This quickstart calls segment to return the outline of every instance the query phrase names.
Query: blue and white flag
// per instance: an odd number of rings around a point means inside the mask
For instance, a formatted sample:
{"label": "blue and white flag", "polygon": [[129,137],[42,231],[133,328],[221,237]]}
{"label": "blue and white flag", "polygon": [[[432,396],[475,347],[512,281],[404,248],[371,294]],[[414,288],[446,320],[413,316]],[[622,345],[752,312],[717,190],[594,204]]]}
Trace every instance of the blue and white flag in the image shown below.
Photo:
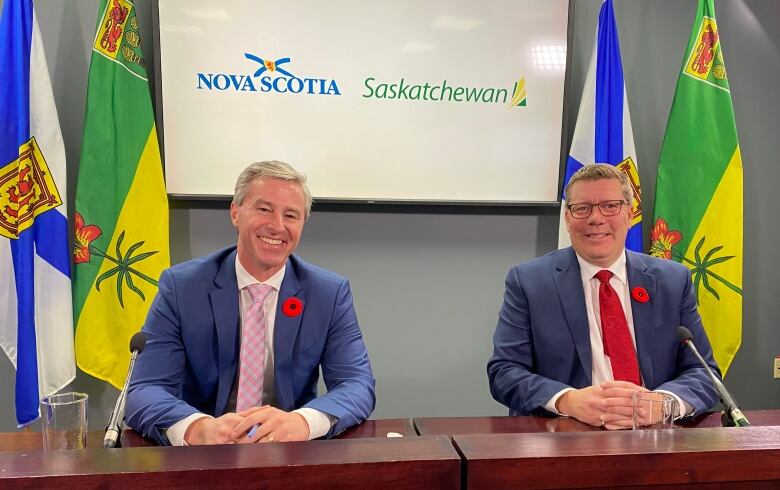
{"label": "blue and white flag", "polygon": [[39,398],[60,390],[75,378],[70,269],[70,256],[67,243],[66,177],[65,152],[40,34],[31,0],[4,0],[0,23],[0,174],[0,345],[16,368],[15,398],[17,422],[21,428],[39,418]]}
{"label": "blue and white flag", "polygon": [[[594,48],[586,78],[563,183],[564,190],[572,175],[584,165],[596,163],[615,165],[627,174],[634,191],[631,224],[626,240],[626,247],[630,250],[642,252],[641,197],[636,155],[627,99],[616,23],[611,0],[605,0],[601,6]],[[559,248],[570,246],[570,240],[565,223],[566,196],[562,194],[562,201],[559,238]]]}

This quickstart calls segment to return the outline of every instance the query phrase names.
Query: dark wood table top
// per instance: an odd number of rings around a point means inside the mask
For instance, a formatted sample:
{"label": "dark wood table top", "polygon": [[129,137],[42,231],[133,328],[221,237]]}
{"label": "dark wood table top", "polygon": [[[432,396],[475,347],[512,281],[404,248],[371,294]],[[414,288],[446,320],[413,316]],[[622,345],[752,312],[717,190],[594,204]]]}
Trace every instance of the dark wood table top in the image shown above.
{"label": "dark wood table top", "polygon": [[152,447],[115,449],[89,448],[79,451],[50,451],[8,452],[0,453],[0,488],[44,488],[95,487],[140,488],[144,487],[181,488],[317,488],[322,487],[357,488],[459,488],[461,480],[461,459],[446,436],[429,437],[371,438],[316,441],[292,443],[184,447]]}
{"label": "dark wood table top", "polygon": [[[771,409],[769,410],[748,410],[743,412],[753,426],[776,426],[780,425],[780,409]],[[721,427],[721,412],[715,412],[697,417],[691,420],[677,423],[677,425],[688,428]]]}
{"label": "dark wood table top", "polygon": [[466,434],[451,437],[466,463],[467,487],[476,489],[501,488],[516,485],[525,488],[581,488],[585,487],[636,488],[646,485],[711,485],[730,484],[740,488],[752,485],[777,488],[780,483],[780,426],[755,426],[740,428],[702,428],[637,431],[602,431],[562,433]]}
{"label": "dark wood table top", "polygon": [[[356,426],[352,427],[335,437],[337,439],[348,439],[386,437],[388,433],[393,432],[400,434],[405,437],[416,437],[417,433],[414,428],[411,419],[380,419],[376,420],[368,420]],[[42,448],[42,437],[40,431],[20,431],[11,433],[0,433],[0,451],[27,451]],[[131,429],[122,431],[121,440],[122,448],[156,446],[155,442],[142,436]],[[87,447],[98,448],[102,446],[104,431],[90,431],[87,436]]]}
{"label": "dark wood table top", "polygon": [[[498,416],[494,417],[452,417],[430,418],[414,418],[412,422],[420,435],[488,434],[511,433],[568,432],[598,432],[606,430],[599,427],[593,427],[568,417],[514,416]],[[758,410],[744,412],[752,425],[763,426],[780,425],[780,410]],[[685,428],[706,427],[721,427],[720,412],[703,415],[691,420],[677,424]]]}
{"label": "dark wood table top", "polygon": [[336,437],[338,439],[343,439],[387,437],[387,433],[395,433],[400,434],[405,437],[414,437],[418,435],[410,418],[402,419],[385,419],[367,420],[360,424],[347,429]]}
{"label": "dark wood table top", "polygon": [[[290,488],[320,486],[351,488],[458,488],[464,480],[469,488],[496,488],[514,485],[531,488],[611,487],[634,488],[644,485],[679,485],[696,484],[708,488],[722,485],[780,487],[780,410],[746,411],[753,426],[745,428],[721,428],[719,414],[708,414],[682,424],[686,430],[648,431],[607,431],[587,426],[569,418],[523,417],[472,417],[428,418],[406,419],[371,420],[345,431],[338,440],[256,445],[234,445],[182,448],[157,447],[130,430],[123,434],[124,449],[101,449],[102,431],[89,432],[87,450],[42,452],[40,432],[0,433],[0,488],[50,488],[66,486],[130,486],[159,485],[172,488],[258,486]],[[404,438],[386,438],[388,432],[399,432]]]}

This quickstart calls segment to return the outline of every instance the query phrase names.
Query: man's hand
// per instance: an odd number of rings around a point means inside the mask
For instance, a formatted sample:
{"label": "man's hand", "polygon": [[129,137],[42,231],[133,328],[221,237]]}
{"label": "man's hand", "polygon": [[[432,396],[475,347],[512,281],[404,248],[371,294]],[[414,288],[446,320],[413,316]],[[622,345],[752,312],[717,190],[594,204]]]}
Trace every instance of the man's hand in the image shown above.
{"label": "man's hand", "polygon": [[[308,424],[303,416],[294,412],[286,412],[270,406],[262,407],[254,407],[238,413],[237,415],[244,417],[244,421],[234,427],[230,437],[238,443],[307,441],[310,431]],[[250,438],[248,433],[255,424],[261,424]]]}
{"label": "man's hand", "polygon": [[604,396],[604,409],[606,413],[603,417],[604,427],[610,430],[632,428],[633,424],[632,419],[633,410],[632,405],[632,397],[638,390],[643,392],[650,391],[645,388],[626,381],[610,381],[601,384],[602,392]]}
{"label": "man's hand", "polygon": [[217,418],[213,418],[205,416],[194,421],[187,429],[184,435],[184,440],[187,445],[194,445],[232,444],[235,442],[231,435],[235,427],[244,421],[245,417],[235,413],[229,413]]}
{"label": "man's hand", "polygon": [[600,386],[592,386],[581,389],[567,391],[556,402],[556,410],[560,413],[574,418],[589,425],[598,426],[602,426],[602,418],[604,414],[603,399],[603,388]]}
{"label": "man's hand", "polygon": [[608,429],[623,429],[632,427],[632,396],[635,391],[648,391],[644,388],[625,381],[610,381],[599,385],[566,392],[556,401],[556,409],[559,413],[570,416],[590,425],[595,426],[602,426]]}

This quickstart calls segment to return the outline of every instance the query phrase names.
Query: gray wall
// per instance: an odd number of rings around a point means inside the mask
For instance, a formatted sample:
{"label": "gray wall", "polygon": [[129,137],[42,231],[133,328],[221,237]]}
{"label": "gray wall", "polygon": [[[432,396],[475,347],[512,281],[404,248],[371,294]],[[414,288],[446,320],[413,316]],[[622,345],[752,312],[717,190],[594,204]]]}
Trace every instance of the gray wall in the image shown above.
{"label": "gray wall", "polygon": [[[505,409],[490,399],[484,371],[508,267],[550,251],[557,245],[558,210],[550,208],[524,208],[513,214],[461,214],[453,212],[401,213],[317,211],[316,207],[299,250],[306,259],[350,277],[357,309],[377,380],[378,403],[374,418],[505,414]],[[717,11],[736,114],[745,171],[745,207],[744,328],[743,345],[726,379],[737,399],[747,409],[780,407],[780,381],[771,380],[772,358],[780,353],[780,304],[775,297],[780,267],[769,248],[780,241],[771,184],[775,180],[774,161],[780,150],[776,128],[780,102],[775,92],[780,70],[780,3],[775,0],[720,0]],[[646,211],[652,209],[657,161],[684,49],[692,24],[697,0],[615,0]],[[82,132],[89,53],[97,12],[93,0],[36,0],[70,167],[68,192],[72,202]],[[171,252],[176,263],[231,243],[235,239],[224,205],[173,202],[171,213]],[[572,50],[572,86],[568,127],[572,135],[586,67],[590,56],[600,0],[576,0]],[[80,372],[73,387],[91,394],[90,425],[96,429],[104,425],[117,391]],[[15,427],[13,411],[13,370],[5,356],[0,361],[0,431]],[[151,1],[136,0],[145,37],[147,58],[151,61]]]}

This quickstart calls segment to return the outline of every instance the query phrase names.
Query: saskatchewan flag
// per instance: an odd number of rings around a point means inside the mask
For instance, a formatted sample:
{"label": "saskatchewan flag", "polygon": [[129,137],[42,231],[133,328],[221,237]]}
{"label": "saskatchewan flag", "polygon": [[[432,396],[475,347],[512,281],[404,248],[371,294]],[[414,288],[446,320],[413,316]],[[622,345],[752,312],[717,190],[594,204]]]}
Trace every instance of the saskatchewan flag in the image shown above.
{"label": "saskatchewan flag", "polygon": [[169,266],[168,208],[149,87],[141,46],[139,28],[133,3],[126,0],[101,0],[90,65],[86,114],[76,195],[75,214],[73,297],[76,328],[75,347],[77,364],[85,372],[121,388],[125,379],[130,357],[129,340],[141,327],[157,288],[157,280],[162,270]]}
{"label": "saskatchewan flag", "polygon": [[730,92],[715,15],[713,0],[699,0],[698,10],[679,77],[659,161],[655,203],[655,217],[651,235],[650,255],[681,261],[691,269],[703,323],[714,351],[714,356],[724,375],[741,344],[742,312],[743,217],[743,170]]}

